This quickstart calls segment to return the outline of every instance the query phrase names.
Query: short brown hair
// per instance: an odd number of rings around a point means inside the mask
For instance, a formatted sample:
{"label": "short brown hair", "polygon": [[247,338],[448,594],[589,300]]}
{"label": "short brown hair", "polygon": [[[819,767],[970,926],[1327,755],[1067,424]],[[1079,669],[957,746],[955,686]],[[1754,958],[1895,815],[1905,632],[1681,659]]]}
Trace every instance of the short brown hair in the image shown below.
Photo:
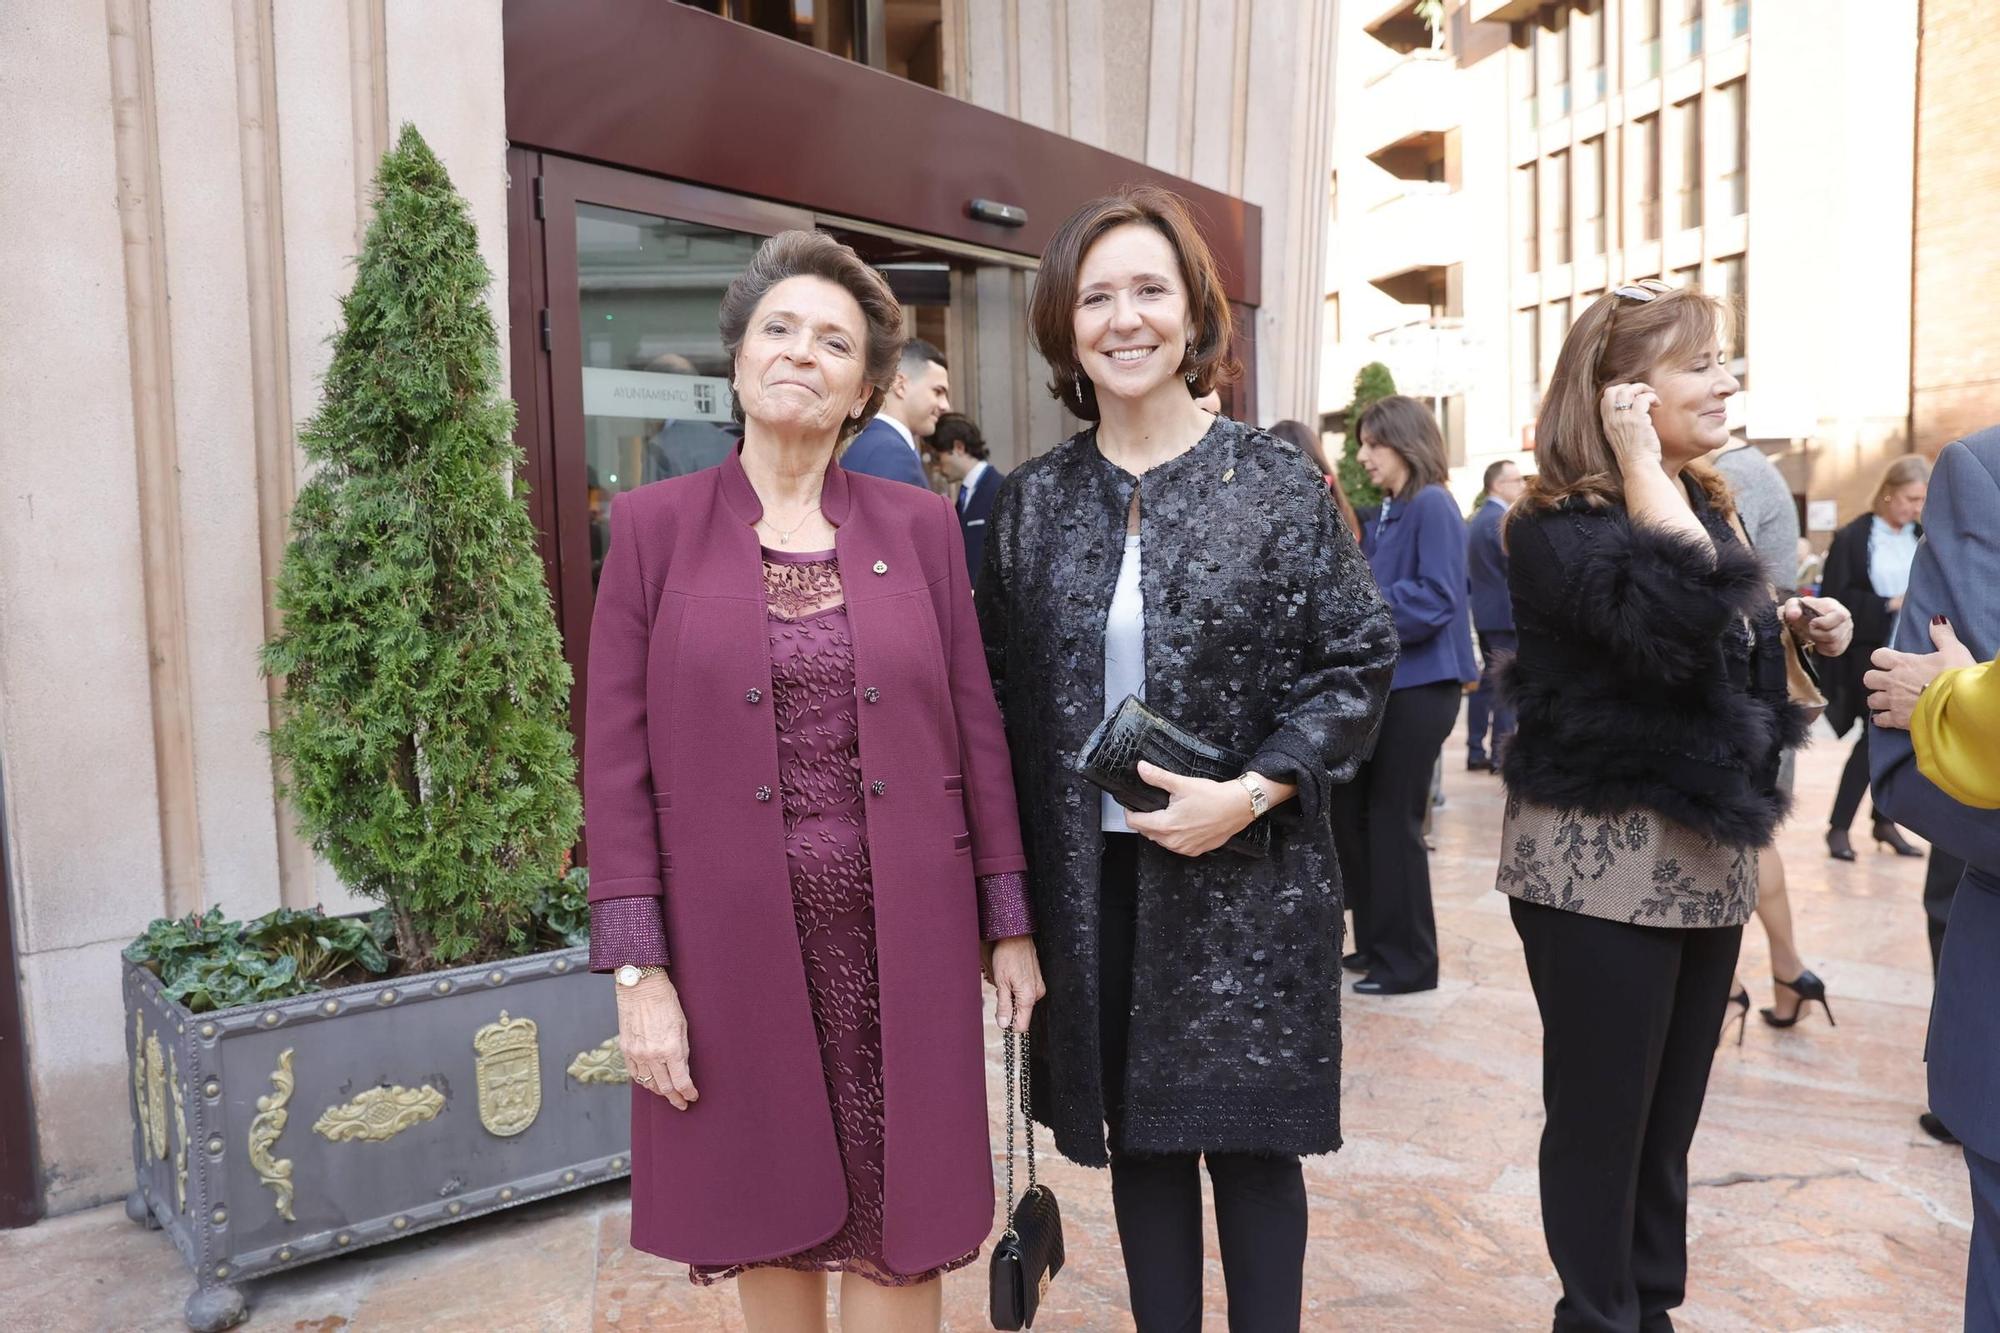
{"label": "short brown hair", "polygon": [[1092,421],[1100,419],[1094,385],[1082,371],[1074,346],[1074,320],[1079,270],[1088,252],[1107,232],[1130,223],[1150,226],[1160,232],[1174,252],[1187,290],[1188,317],[1193,337],[1182,371],[1191,374],[1190,395],[1198,398],[1236,379],[1241,370],[1232,353],[1233,329],[1229,303],[1212,254],[1196,228],[1184,199],[1156,185],[1129,186],[1084,204],[1057,228],[1044,250],[1030,305],[1030,326],[1037,349],[1056,375],[1048,390],[1079,418]]}
{"label": "short brown hair", "polygon": [[963,447],[970,457],[983,460],[988,457],[988,446],[975,422],[968,415],[952,412],[941,413],[926,443],[931,450],[940,455],[949,454],[954,447]]}
{"label": "short brown hair", "polygon": [[[1536,472],[1516,513],[1552,507],[1566,499],[1577,496],[1592,506],[1624,506],[1623,476],[1603,429],[1600,397],[1606,385],[1632,382],[1663,361],[1714,347],[1728,330],[1732,310],[1722,302],[1691,288],[1664,290],[1644,301],[1609,291],[1592,303],[1572,325],[1561,347],[1535,427]],[[1735,511],[1727,483],[1711,466],[1698,462],[1686,470],[1702,487],[1710,505],[1726,515]]]}
{"label": "short brown hair", "polygon": [[1426,486],[1445,483],[1449,475],[1442,435],[1430,409],[1411,397],[1393,394],[1374,403],[1365,409],[1354,426],[1357,440],[1387,448],[1403,459],[1409,474],[1403,489],[1393,498],[1404,500],[1414,496]]}
{"label": "short brown hair", "polygon": [[[839,286],[857,301],[865,320],[864,380],[872,389],[862,414],[842,420],[838,442],[844,443],[878,412],[885,394],[895,375],[904,340],[902,307],[884,278],[846,245],[819,231],[787,230],[764,240],[747,268],[732,281],[720,304],[719,320],[722,342],[733,367],[753,315],[771,288],[793,277],[817,277]],[[733,395],[732,413],[739,425],[746,422],[740,398]]]}
{"label": "short brown hair", "polygon": [[1884,503],[1893,493],[1913,484],[1928,484],[1932,467],[1922,455],[1909,454],[1900,457],[1891,462],[1885,470],[1879,483],[1873,501],[1872,508],[1879,511]]}

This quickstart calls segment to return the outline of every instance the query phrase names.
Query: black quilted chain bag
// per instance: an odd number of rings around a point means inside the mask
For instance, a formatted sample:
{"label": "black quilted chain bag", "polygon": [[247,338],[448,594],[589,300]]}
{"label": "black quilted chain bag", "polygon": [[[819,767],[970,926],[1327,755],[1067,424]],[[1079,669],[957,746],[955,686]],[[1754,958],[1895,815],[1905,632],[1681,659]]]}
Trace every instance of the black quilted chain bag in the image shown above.
{"label": "black quilted chain bag", "polygon": [[[1027,1113],[1029,1084],[1027,1034],[1017,1034],[1010,1026],[1003,1034],[1006,1087],[1007,1180],[1006,1187],[1008,1224],[994,1248],[990,1268],[990,1307],[992,1323],[997,1330],[1031,1330],[1033,1319],[1053,1277],[1063,1268],[1065,1253],[1059,1209],[1054,1194],[1036,1181],[1034,1126]],[[1028,1188],[1016,1205],[1014,1169],[1015,1118],[1018,1106],[1025,1129]],[[1017,1039],[1019,1044],[1017,1094]]]}

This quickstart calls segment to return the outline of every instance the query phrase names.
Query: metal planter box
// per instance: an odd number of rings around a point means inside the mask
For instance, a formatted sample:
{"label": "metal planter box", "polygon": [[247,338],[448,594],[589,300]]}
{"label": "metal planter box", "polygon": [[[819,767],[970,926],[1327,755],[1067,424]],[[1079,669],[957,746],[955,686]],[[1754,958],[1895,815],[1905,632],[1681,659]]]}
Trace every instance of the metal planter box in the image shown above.
{"label": "metal planter box", "polygon": [[137,1187],[126,1203],[133,1220],[166,1229],[196,1273],[186,1308],[188,1325],[202,1333],[229,1327],[247,1314],[238,1282],[629,1173],[630,1103],[627,1072],[617,1049],[612,987],[587,971],[587,949],[577,948],[338,989],[215,1013],[193,1014],[169,999],[151,971],[126,963],[124,977]]}

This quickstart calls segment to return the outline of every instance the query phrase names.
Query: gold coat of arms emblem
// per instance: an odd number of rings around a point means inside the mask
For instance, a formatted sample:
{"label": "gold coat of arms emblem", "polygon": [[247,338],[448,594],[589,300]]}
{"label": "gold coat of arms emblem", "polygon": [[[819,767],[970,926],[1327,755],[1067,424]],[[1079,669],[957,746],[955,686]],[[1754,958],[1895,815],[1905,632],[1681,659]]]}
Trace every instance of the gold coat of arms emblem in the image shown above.
{"label": "gold coat of arms emblem", "polygon": [[496,1136],[512,1136],[524,1131],[535,1121],[542,1103],[537,1023],[528,1019],[511,1019],[503,1009],[498,1020],[478,1030],[474,1037],[479,1116],[486,1129]]}

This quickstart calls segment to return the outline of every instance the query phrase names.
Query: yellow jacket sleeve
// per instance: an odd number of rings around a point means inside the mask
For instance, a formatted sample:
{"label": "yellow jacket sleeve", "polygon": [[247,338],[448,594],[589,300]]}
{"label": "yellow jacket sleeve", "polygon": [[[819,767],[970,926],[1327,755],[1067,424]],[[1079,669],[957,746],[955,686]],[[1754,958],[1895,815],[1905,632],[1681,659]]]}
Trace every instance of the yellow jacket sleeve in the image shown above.
{"label": "yellow jacket sleeve", "polygon": [[1968,806],[1985,809],[2000,808],[2000,661],[1941,672],[1923,692],[1911,719],[1911,734],[1918,770],[1948,796]]}

